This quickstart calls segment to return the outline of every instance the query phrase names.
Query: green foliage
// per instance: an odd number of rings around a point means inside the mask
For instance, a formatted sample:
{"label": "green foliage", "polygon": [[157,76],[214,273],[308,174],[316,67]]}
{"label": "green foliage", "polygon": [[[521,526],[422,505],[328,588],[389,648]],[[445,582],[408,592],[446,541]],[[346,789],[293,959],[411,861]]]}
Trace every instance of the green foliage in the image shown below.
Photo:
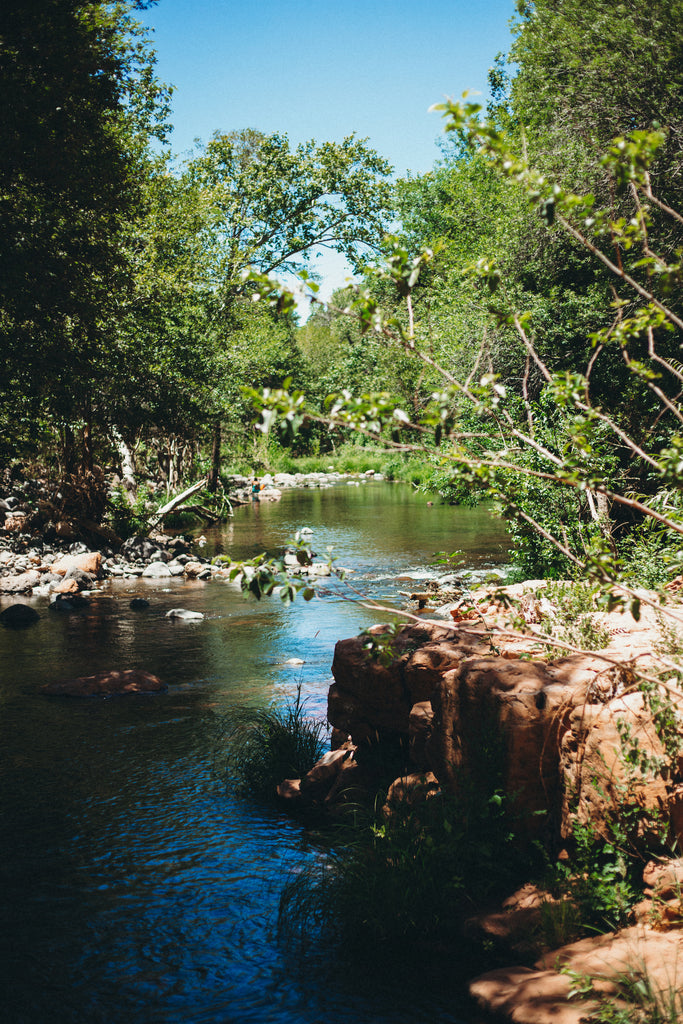
{"label": "green foliage", "polygon": [[314,248],[334,248],[358,265],[364,251],[377,245],[388,210],[389,190],[384,180],[392,168],[362,141],[350,135],[340,143],[327,142],[317,146],[313,140],[291,150],[287,137],[279,134],[266,135],[250,128],[225,134],[216,132],[206,146],[188,163],[186,173],[205,209],[205,243],[210,252],[215,287],[233,289],[239,282],[241,273],[251,267],[264,274],[302,270]]}
{"label": "green foliage", "polygon": [[326,727],[324,722],[307,716],[306,707],[299,683],[294,700],[282,705],[260,710],[246,709],[232,717],[227,731],[228,754],[227,758],[229,779],[245,792],[264,800],[276,800],[276,788],[283,780],[303,777],[323,755],[326,743]]}
{"label": "green foliage", "polygon": [[108,506],[107,516],[112,528],[119,538],[123,540],[134,535],[147,533],[149,526],[149,518],[153,507],[149,488],[139,487],[132,504],[123,486],[119,486],[111,491],[108,497]]}
{"label": "green foliage", "polygon": [[598,602],[595,588],[585,583],[578,582],[568,583],[557,582],[548,584],[542,593],[553,608],[553,613],[543,617],[541,630],[556,639],[583,650],[600,650],[610,643],[611,638],[607,629],[595,620],[595,613],[601,610],[601,606]]}
{"label": "green foliage", "polygon": [[584,930],[580,909],[569,894],[563,894],[561,898],[554,900],[545,899],[540,905],[540,940],[544,949],[555,950],[582,937]]}
{"label": "green foliage", "polygon": [[134,275],[130,229],[144,203],[140,181],[146,177],[145,153],[149,136],[164,137],[168,93],[153,77],[153,55],[133,15],[134,3],[31,3],[5,6],[0,17],[0,78],[4,100],[1,117],[3,144],[0,169],[0,339],[4,361],[0,392],[3,407],[15,409],[17,417],[36,415],[39,408],[61,435],[62,468],[70,472],[79,464],[91,471],[95,454],[92,430],[107,422],[107,402],[130,381],[120,371],[117,325],[122,307],[130,298]]}
{"label": "green foliage", "polygon": [[[558,864],[555,869],[555,877],[552,884],[553,893],[560,898],[569,900],[576,908],[582,931],[610,931],[626,925],[631,908],[640,896],[639,884],[642,873],[642,861],[630,857],[617,843],[617,836],[614,843],[598,836],[592,827],[576,823],[573,828],[573,855],[568,864]],[[615,824],[615,832],[623,839],[621,824]]]}
{"label": "green foliage", "polygon": [[396,657],[395,642],[402,623],[394,622],[383,626],[381,632],[371,627],[360,631],[364,639],[363,648],[369,659],[386,667],[392,664]]}
{"label": "green foliage", "polygon": [[[472,906],[502,893],[529,863],[512,842],[512,821],[504,796],[495,790],[483,798],[480,790],[452,798],[440,793],[410,807],[402,803],[367,823],[361,823],[334,847],[326,861],[304,871],[286,886],[280,902],[279,933],[288,944],[331,943],[339,956],[354,958],[402,955],[417,944],[442,949],[461,943],[460,923]],[[500,849],[507,850],[505,862],[501,864]]]}

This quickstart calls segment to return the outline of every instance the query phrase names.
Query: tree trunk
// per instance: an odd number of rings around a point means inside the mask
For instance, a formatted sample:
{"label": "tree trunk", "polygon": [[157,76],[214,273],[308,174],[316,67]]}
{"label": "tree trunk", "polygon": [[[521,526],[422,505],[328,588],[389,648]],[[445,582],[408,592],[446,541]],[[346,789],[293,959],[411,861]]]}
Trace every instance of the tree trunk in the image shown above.
{"label": "tree trunk", "polygon": [[65,424],[63,429],[62,446],[63,468],[63,475],[66,476],[73,474],[76,468],[76,456],[75,439],[73,429],[69,424]]}
{"label": "tree trunk", "polygon": [[209,492],[215,493],[217,489],[220,474],[221,456],[221,423],[218,419],[214,425],[212,449],[212,463],[207,485]]}
{"label": "tree trunk", "polygon": [[114,426],[111,432],[121,461],[122,483],[128,497],[129,503],[133,502],[136,491],[135,468],[133,453],[120,433]]}

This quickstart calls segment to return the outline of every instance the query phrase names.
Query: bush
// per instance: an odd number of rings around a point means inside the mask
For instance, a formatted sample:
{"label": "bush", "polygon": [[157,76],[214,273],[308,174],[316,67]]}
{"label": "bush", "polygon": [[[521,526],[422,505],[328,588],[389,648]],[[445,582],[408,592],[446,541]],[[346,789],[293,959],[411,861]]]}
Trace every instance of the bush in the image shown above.
{"label": "bush", "polygon": [[529,868],[529,857],[515,844],[507,804],[498,791],[483,799],[479,790],[456,798],[439,793],[416,805],[401,804],[388,815],[380,813],[343,836],[329,856],[301,872],[285,887],[280,902],[279,933],[286,944],[315,947],[329,943],[338,953],[353,959],[382,951],[391,958],[419,945],[442,951],[460,943],[462,919],[478,904],[504,894]]}
{"label": "bush", "polygon": [[140,533],[146,533],[148,529],[148,518],[151,513],[152,505],[150,498],[150,491],[148,487],[140,487],[132,504],[131,504],[123,487],[119,486],[111,491],[108,497],[107,517],[112,528],[119,537],[123,540]]}
{"label": "bush", "polygon": [[545,617],[541,625],[541,630],[556,639],[585,650],[599,650],[608,646],[611,638],[609,632],[594,616],[599,610],[595,596],[595,588],[589,584],[576,581],[572,583],[550,582],[542,592],[543,596],[553,605],[555,612],[553,617]]}

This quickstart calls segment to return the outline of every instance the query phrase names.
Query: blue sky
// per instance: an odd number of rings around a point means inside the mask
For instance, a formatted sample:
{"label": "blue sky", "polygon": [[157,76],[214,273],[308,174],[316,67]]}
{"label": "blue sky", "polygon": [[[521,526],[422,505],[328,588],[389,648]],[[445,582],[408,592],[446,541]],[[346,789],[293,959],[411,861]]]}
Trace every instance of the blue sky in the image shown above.
{"label": "blue sky", "polygon": [[[394,165],[397,175],[426,173],[439,156],[437,140],[442,134],[440,117],[427,109],[447,96],[460,96],[465,89],[486,93],[487,72],[498,52],[508,50],[511,39],[509,21],[514,12],[514,0],[451,0],[450,4],[431,0],[316,0],[162,0],[139,17],[153,30],[152,41],[158,55],[158,77],[175,87],[173,99],[173,151],[181,154],[190,150],[196,137],[207,141],[215,129],[226,132],[246,127],[286,133],[294,144],[313,138],[318,141],[339,140],[353,132],[368,138],[371,145]],[[339,259],[329,258],[317,268],[325,277],[325,293],[342,283],[347,270]]]}

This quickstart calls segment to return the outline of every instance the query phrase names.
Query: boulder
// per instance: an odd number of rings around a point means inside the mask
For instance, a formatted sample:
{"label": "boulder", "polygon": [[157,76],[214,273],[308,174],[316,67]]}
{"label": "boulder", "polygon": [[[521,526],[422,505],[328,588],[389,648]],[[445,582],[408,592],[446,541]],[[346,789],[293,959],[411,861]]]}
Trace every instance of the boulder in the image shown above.
{"label": "boulder", "polygon": [[[332,670],[335,681],[328,694],[328,717],[331,724],[351,734],[355,743],[360,743],[379,734],[408,736],[410,713],[415,703],[429,699],[445,668],[458,664],[467,654],[478,647],[476,642],[453,643],[455,630],[450,627],[428,623],[405,627],[394,639],[383,626],[372,627],[366,635],[340,641],[336,644]],[[368,648],[369,637],[375,641],[375,651]]]}
{"label": "boulder", "polygon": [[[413,762],[421,771],[432,771],[445,791],[457,793],[467,779],[467,786],[496,778],[515,806],[518,833],[553,843],[569,839],[577,821],[609,834],[607,826],[626,801],[642,811],[631,841],[644,839],[669,821],[672,838],[683,844],[683,756],[670,772],[658,775],[657,759],[666,760],[648,708],[639,692],[632,692],[632,662],[647,666],[659,637],[659,626],[653,609],[645,608],[637,622],[629,612],[601,612],[596,616],[613,639],[601,654],[580,653],[541,661],[536,640],[510,629],[501,610],[506,602],[482,591],[477,626],[425,622],[408,626],[395,635],[385,626],[375,626],[357,637],[337,642],[332,669],[334,680],[328,695],[328,719],[339,735],[349,736],[359,746],[369,741],[407,741]],[[628,734],[638,740],[638,752],[653,766],[642,779],[628,767],[629,741],[622,738]],[[541,589],[533,581],[522,586],[520,595]],[[487,627],[481,614],[492,616]]]}
{"label": "boulder", "polygon": [[520,818],[519,825],[537,834],[556,822],[562,799],[559,768],[559,744],[575,704],[584,704],[587,683],[576,665],[576,672],[539,662],[497,658],[464,658],[458,668],[445,672],[434,689],[431,699],[434,714],[426,747],[427,760],[444,787],[456,793],[464,778],[473,781],[499,774],[504,791],[512,797]]}
{"label": "boulder", "polygon": [[41,582],[41,577],[40,573],[34,570],[30,570],[15,576],[0,578],[0,593],[12,594],[17,593],[26,593],[30,591]]}
{"label": "boulder", "polygon": [[55,525],[55,535],[64,540],[73,540],[78,536],[78,532],[75,526],[67,520],[59,520]]}
{"label": "boulder", "polygon": [[412,807],[423,802],[428,799],[435,796],[441,791],[438,780],[432,772],[420,772],[401,776],[392,783],[389,788],[386,801],[383,809],[385,816],[389,816],[400,807]]}
{"label": "boulder", "polygon": [[67,572],[64,577],[65,580],[76,582],[79,589],[89,589],[96,581],[96,576],[77,567],[72,567]]}
{"label": "boulder", "polygon": [[101,553],[97,551],[88,551],[80,554],[65,555],[52,564],[51,571],[57,575],[65,576],[72,570],[78,570],[87,573],[96,578],[99,578],[101,573],[102,557]]}
{"label": "boulder", "polygon": [[[588,704],[573,709],[569,718],[569,727],[562,738],[560,764],[563,787],[562,838],[571,836],[575,822],[589,825],[600,834],[610,835],[610,823],[619,813],[619,807],[625,803],[640,807],[646,814],[638,817],[638,832],[630,837],[635,844],[641,839],[648,819],[647,812],[653,812],[655,816],[668,813],[669,795],[662,775],[650,773],[643,776],[629,768],[623,736],[628,733],[637,742],[640,753],[655,758],[663,757],[664,750],[655,730],[651,715],[640,692],[633,692],[603,704]],[[658,829],[658,823],[653,822],[654,835]]]}
{"label": "boulder", "polygon": [[0,612],[0,622],[5,628],[20,629],[25,628],[33,624],[38,621],[40,617],[37,611],[29,605],[21,604],[14,604],[7,607]]}
{"label": "boulder", "polygon": [[168,687],[155,676],[143,670],[134,669],[130,670],[114,670],[104,671],[90,676],[44,685],[40,691],[46,694],[76,697],[83,697],[156,693],[165,691]]}
{"label": "boulder", "polygon": [[336,750],[328,751],[301,780],[300,787],[301,793],[311,799],[320,799],[326,795],[341,770],[344,763],[353,758],[354,750],[350,748],[340,748]]}
{"label": "boulder", "polygon": [[[625,1004],[619,998],[619,980],[625,976],[638,980],[645,978],[652,993],[667,1007],[680,989],[680,966],[683,961],[683,934],[681,930],[658,932],[641,924],[617,932],[583,939],[547,954],[531,968],[517,967],[500,969],[486,973],[470,983],[470,993],[480,1008],[486,1012],[502,1016],[518,1024],[579,1024],[597,1013],[601,999],[606,998],[619,1009],[626,1010]],[[593,992],[584,997],[570,999],[573,977],[593,979]]]}
{"label": "boulder", "polygon": [[166,579],[171,578],[172,573],[167,564],[160,562],[153,562],[146,566],[141,575],[143,578],[152,579]]}
{"label": "boulder", "polygon": [[659,862],[649,860],[643,871],[643,881],[649,893],[663,899],[668,899],[675,896],[680,899],[683,895],[683,858],[678,858]]}
{"label": "boulder", "polygon": [[293,803],[297,803],[301,802],[301,779],[286,779],[277,786],[277,795],[282,799]]}

